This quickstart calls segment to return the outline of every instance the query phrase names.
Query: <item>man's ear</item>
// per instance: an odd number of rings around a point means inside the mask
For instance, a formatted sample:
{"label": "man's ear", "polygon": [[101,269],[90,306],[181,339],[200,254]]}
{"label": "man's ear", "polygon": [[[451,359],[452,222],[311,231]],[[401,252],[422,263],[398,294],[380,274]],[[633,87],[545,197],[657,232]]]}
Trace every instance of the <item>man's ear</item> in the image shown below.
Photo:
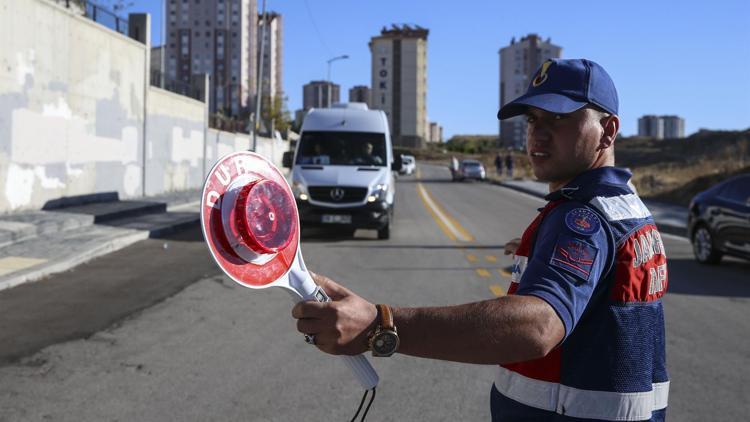
{"label": "man's ear", "polygon": [[603,130],[602,135],[600,141],[600,148],[605,149],[611,147],[615,141],[616,138],[619,131],[620,124],[618,115],[610,115],[602,118],[602,124]]}

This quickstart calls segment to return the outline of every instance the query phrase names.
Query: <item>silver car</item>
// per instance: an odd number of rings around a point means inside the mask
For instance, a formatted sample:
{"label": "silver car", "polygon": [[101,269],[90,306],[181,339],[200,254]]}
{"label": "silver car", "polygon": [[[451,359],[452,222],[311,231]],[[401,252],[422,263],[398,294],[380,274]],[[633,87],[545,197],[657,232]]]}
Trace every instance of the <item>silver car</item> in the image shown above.
{"label": "silver car", "polygon": [[486,179],[486,172],[484,167],[482,163],[477,160],[467,159],[461,161],[458,173],[458,180],[471,179],[482,180],[482,181]]}

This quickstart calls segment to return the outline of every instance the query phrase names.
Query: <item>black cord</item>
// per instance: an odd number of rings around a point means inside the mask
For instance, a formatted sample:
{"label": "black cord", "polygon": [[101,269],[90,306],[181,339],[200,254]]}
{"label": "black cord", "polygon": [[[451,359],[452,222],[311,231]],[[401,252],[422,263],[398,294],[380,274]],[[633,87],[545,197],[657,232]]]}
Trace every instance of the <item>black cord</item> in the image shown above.
{"label": "black cord", "polygon": [[372,391],[372,395],[368,404],[360,420],[360,422],[364,422],[365,420],[366,415],[367,415],[370,408],[375,398],[376,393],[376,389],[375,387],[370,391]]}
{"label": "black cord", "polygon": [[351,420],[350,422],[356,422],[356,419],[359,414],[361,410],[365,400],[367,396],[367,394],[369,390],[365,390],[365,392],[362,398],[358,408],[355,414]]}
{"label": "black cord", "polygon": [[365,391],[359,405],[358,409],[353,417],[350,422],[356,422],[356,419],[359,415],[366,398],[369,391],[372,391],[372,395],[364,412],[361,417],[360,422],[364,422],[366,416],[374,400],[375,396],[375,387],[371,390],[365,390]]}

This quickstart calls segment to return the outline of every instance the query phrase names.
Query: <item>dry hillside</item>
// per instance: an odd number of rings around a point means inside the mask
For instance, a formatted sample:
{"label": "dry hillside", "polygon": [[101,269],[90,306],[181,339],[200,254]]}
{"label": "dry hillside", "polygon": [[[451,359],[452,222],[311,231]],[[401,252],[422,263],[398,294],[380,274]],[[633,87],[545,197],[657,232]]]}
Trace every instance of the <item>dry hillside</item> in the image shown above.
{"label": "dry hillside", "polygon": [[619,139],[617,143],[616,161],[618,166],[630,168],[633,173],[633,182],[643,197],[686,205],[695,194],[735,174],[750,171],[750,129],[743,131],[724,132],[712,131],[702,131],[683,139],[656,140],[632,137]]}
{"label": "dry hillside", "polygon": [[[750,129],[742,131],[701,131],[686,138],[658,140],[637,137],[619,138],[616,143],[616,166],[629,168],[633,173],[633,181],[642,197],[686,206],[695,194],[735,174],[750,172]],[[451,155],[455,156],[459,159],[472,158],[482,160],[490,177],[495,177],[493,162],[497,149],[484,151],[480,154],[465,154],[455,151],[449,151],[431,146],[431,148],[414,152],[418,160],[436,161],[447,166]],[[515,165],[514,178],[532,178],[531,168],[523,152],[514,152]],[[504,156],[507,152],[503,150],[499,152]]]}

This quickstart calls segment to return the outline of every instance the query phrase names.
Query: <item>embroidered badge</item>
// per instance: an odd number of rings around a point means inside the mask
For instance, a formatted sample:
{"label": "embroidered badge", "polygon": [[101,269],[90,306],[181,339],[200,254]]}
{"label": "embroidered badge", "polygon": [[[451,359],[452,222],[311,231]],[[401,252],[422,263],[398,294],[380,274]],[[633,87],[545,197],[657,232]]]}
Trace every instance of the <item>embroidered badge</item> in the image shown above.
{"label": "embroidered badge", "polygon": [[565,223],[568,228],[576,233],[584,235],[590,235],[596,233],[602,225],[598,217],[594,212],[584,208],[577,208],[568,212],[565,216]]}
{"label": "embroidered badge", "polygon": [[598,251],[598,248],[582,240],[573,237],[567,234],[561,234],[558,239],[556,244],[550,261],[550,265],[557,267],[584,280],[589,280]]}
{"label": "embroidered badge", "polygon": [[549,68],[553,62],[551,60],[547,60],[542,66],[539,72],[536,76],[532,82],[533,87],[537,87],[545,82],[548,78],[547,72]]}

